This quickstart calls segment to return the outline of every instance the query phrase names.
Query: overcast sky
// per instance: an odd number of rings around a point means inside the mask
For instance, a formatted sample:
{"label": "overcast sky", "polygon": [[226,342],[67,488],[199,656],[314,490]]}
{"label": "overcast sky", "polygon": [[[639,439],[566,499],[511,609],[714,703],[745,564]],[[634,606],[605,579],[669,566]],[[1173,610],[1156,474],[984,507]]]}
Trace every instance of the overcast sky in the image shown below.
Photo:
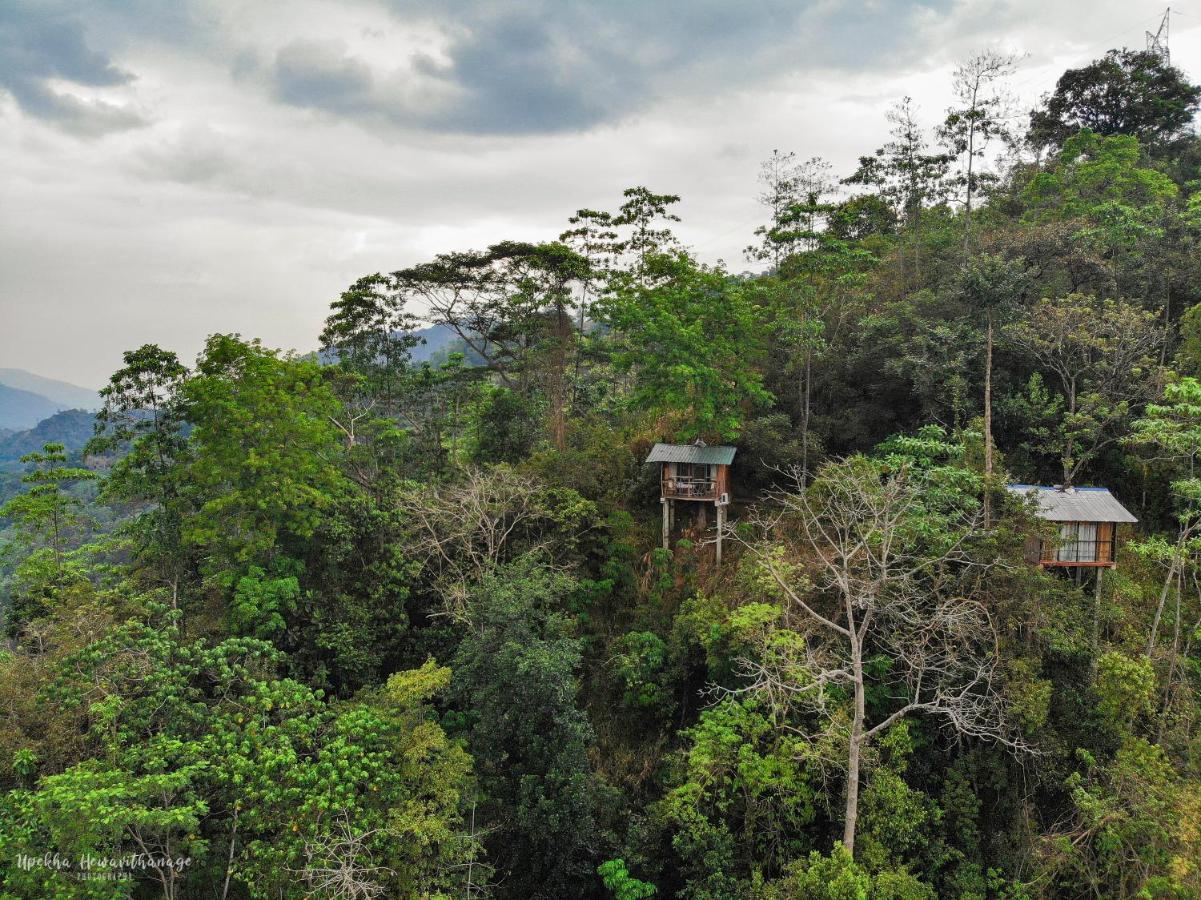
{"label": "overcast sky", "polygon": [[[949,75],[956,62],[985,47],[1028,54],[1012,85],[1029,106],[1069,66],[1083,64],[1114,46],[1140,47],[1163,13],[1164,0],[393,0],[270,2],[266,0],[0,0],[0,364],[98,387],[119,364],[121,351],[152,341],[175,350],[189,363],[212,331],[239,332],[282,348],[312,349],[330,300],[356,276],[424,261],[436,252],[485,246],[500,239],[553,239],[577,207],[616,208],[622,188],[636,184],[682,195],[680,234],[703,260],[748,269],[740,253],[762,215],[755,202],[758,163],[775,148],[826,157],[842,175],[886,137],[885,111],[900,95],[912,95],[930,125],[949,103]],[[1173,3],[1172,60],[1201,77],[1201,2]]]}

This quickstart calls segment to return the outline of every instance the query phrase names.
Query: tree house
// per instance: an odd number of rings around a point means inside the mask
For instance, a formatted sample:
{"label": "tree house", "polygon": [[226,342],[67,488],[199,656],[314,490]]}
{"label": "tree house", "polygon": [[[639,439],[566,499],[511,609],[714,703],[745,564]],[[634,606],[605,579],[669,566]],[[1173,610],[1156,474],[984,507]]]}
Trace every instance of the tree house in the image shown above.
{"label": "tree house", "polygon": [[707,510],[710,504],[715,507],[717,529],[716,560],[720,564],[722,545],[722,532],[725,521],[725,511],[730,501],[729,471],[737,449],[730,446],[708,446],[699,440],[692,444],[655,444],[645,462],[661,465],[661,501],[663,518],[662,535],[664,549],[669,549],[669,535],[675,523],[676,503],[680,501],[697,504],[698,517],[703,525],[707,523]]}
{"label": "tree house", "polygon": [[1038,504],[1037,516],[1059,524],[1059,538],[1053,542],[1031,537],[1027,547],[1027,561],[1046,567],[1089,568],[1113,568],[1116,564],[1117,526],[1139,521],[1104,487],[1054,487],[1033,485],[1011,484],[1006,487],[1010,493],[1023,498],[1035,497]]}

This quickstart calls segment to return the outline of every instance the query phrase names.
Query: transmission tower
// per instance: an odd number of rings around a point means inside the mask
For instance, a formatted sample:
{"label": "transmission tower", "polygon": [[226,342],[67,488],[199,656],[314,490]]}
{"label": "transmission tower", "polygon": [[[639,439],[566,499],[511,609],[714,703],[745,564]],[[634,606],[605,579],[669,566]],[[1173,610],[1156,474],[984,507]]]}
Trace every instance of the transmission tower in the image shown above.
{"label": "transmission tower", "polygon": [[1171,11],[1169,6],[1165,12],[1158,29],[1155,33],[1146,31],[1146,51],[1155,54],[1163,62],[1165,66],[1170,65],[1169,32]]}

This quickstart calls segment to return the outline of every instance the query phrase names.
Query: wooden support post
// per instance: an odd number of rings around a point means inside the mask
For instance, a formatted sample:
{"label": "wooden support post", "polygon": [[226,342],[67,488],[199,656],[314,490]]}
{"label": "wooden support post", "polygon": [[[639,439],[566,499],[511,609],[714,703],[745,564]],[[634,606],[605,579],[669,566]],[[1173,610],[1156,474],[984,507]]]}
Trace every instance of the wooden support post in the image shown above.
{"label": "wooden support post", "polygon": [[707,512],[707,504],[703,503],[698,503],[698,526],[703,530],[707,528],[708,519]]}
{"label": "wooden support post", "polygon": [[1096,663],[1100,640],[1100,630],[1104,567],[1095,568],[1096,576],[1092,615],[1090,668],[1094,677],[1096,673]]}
{"label": "wooden support post", "polygon": [[669,525],[669,529],[675,529],[676,520],[676,514],[675,499],[669,499],[668,502],[669,515],[668,519]]}
{"label": "wooden support post", "polygon": [[662,510],[662,544],[665,551],[669,549],[670,514],[669,501],[665,498],[661,498]]}
{"label": "wooden support post", "polygon": [[722,558],[722,546],[725,512],[725,506],[719,504],[716,508],[716,526],[717,530],[715,559],[717,567],[720,567]]}

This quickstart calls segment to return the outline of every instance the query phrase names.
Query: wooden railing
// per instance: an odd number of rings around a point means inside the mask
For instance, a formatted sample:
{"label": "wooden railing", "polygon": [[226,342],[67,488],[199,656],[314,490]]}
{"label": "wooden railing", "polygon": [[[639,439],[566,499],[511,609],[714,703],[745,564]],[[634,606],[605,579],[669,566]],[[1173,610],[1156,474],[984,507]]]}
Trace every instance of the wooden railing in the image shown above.
{"label": "wooden railing", "polygon": [[1111,539],[1099,539],[1095,540],[1069,541],[1058,543],[1044,542],[1041,547],[1041,564],[1057,566],[1088,565],[1108,565],[1114,562],[1115,541]]}
{"label": "wooden railing", "polygon": [[661,483],[661,496],[668,498],[716,500],[717,496],[717,484],[715,480],[706,478],[681,476],[663,479]]}

